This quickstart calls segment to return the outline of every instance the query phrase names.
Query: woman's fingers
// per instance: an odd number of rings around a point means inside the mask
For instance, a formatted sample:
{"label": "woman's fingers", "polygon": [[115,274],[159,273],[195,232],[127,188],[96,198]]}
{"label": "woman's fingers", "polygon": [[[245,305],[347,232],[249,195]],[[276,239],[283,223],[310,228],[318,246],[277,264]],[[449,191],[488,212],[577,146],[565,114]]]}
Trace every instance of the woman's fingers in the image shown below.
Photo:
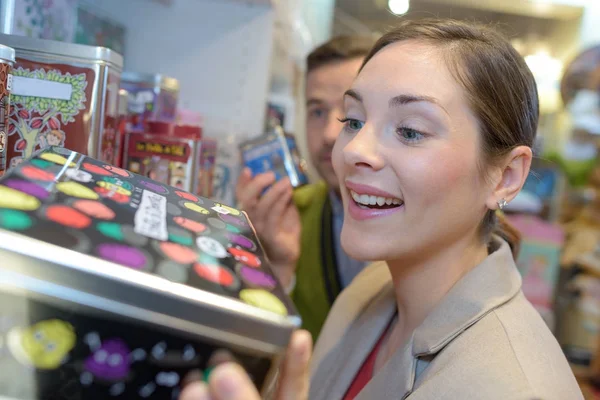
{"label": "woman's fingers", "polygon": [[282,368],[279,385],[277,400],[304,400],[308,399],[309,383],[309,365],[312,352],[312,338],[309,332],[300,329],[293,334]]}
{"label": "woman's fingers", "polygon": [[186,385],[179,398],[179,400],[213,400],[209,393],[208,388],[206,384],[202,382],[194,382]]}
{"label": "woman's fingers", "polygon": [[[182,392],[179,400],[261,400],[260,396],[254,384],[241,366],[233,362],[227,362],[216,367],[210,375],[208,387],[205,383],[192,380]],[[278,388],[277,400],[307,400],[309,385],[309,364],[312,351],[312,337],[307,331],[301,330],[295,332],[292,337],[282,366]]]}
{"label": "woman's fingers", "polygon": [[209,380],[210,393],[213,400],[260,400],[260,396],[254,384],[250,379],[245,370],[237,364],[233,363],[228,363],[218,366],[211,374]]}

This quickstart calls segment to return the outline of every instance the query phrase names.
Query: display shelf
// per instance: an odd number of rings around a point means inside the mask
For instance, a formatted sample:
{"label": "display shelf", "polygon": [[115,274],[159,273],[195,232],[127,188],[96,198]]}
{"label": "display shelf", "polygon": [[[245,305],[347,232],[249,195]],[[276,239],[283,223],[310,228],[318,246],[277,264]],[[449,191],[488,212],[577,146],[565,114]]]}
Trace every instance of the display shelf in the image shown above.
{"label": "display shelf", "polygon": [[248,7],[243,1],[185,0],[174,0],[170,6],[144,0],[105,0],[100,4],[104,11],[127,27],[125,53],[125,71],[163,74],[180,80],[180,106],[203,114],[206,131],[234,132],[240,136],[254,135],[262,131],[269,83],[275,10],[268,7]]}

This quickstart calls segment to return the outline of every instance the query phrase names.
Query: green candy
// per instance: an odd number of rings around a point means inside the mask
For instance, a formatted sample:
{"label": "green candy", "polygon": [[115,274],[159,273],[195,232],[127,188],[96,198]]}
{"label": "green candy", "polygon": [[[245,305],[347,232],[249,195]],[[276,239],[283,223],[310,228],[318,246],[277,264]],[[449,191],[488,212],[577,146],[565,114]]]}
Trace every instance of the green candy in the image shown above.
{"label": "green candy", "polygon": [[40,168],[44,169],[49,167],[53,165],[54,164],[50,162],[45,160],[39,159],[32,159],[30,162],[34,165]]}
{"label": "green candy", "polygon": [[8,210],[0,210],[0,225],[9,230],[14,230],[18,231],[25,230],[31,227],[33,223],[31,217],[25,213],[20,211],[14,210]]}
{"label": "green candy", "polygon": [[227,230],[233,233],[241,233],[241,230],[238,228],[230,224],[229,223],[226,227]]}
{"label": "green candy", "polygon": [[121,225],[117,223],[109,222],[102,222],[98,223],[96,227],[99,232],[106,236],[119,241],[124,241],[124,236],[121,229]]}
{"label": "green candy", "polygon": [[169,240],[172,242],[180,244],[186,246],[192,246],[193,242],[192,238],[190,237],[181,236],[170,234],[169,235]]}

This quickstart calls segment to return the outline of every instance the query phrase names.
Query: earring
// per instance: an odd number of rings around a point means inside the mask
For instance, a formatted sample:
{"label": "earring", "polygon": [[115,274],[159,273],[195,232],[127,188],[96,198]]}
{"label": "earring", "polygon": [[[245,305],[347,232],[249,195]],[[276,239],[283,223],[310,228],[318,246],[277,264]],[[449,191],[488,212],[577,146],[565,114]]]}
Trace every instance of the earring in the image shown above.
{"label": "earring", "polygon": [[503,210],[507,205],[508,204],[506,200],[504,198],[500,200],[497,203],[500,210]]}

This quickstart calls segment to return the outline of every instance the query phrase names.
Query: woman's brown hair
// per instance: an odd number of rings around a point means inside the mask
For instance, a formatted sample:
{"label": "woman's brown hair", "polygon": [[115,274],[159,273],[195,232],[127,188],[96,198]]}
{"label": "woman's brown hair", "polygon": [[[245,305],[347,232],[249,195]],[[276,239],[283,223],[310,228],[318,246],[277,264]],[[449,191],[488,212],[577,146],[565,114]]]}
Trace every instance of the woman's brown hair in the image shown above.
{"label": "woman's brown hair", "polygon": [[[481,159],[482,173],[487,165],[492,165],[516,147],[522,145],[533,147],[538,124],[539,112],[537,87],[533,76],[521,55],[516,51],[505,37],[492,28],[477,24],[451,20],[425,19],[423,20],[403,20],[397,27],[380,38],[365,59],[363,66],[376,54],[388,45],[405,40],[417,40],[430,44],[441,51],[449,69],[457,81],[464,89],[471,108],[478,119],[482,140],[482,155]],[[499,223],[495,211],[489,209],[481,224],[481,232],[486,241],[492,233],[499,234],[510,243],[514,255],[519,250],[519,233],[503,219]]]}

